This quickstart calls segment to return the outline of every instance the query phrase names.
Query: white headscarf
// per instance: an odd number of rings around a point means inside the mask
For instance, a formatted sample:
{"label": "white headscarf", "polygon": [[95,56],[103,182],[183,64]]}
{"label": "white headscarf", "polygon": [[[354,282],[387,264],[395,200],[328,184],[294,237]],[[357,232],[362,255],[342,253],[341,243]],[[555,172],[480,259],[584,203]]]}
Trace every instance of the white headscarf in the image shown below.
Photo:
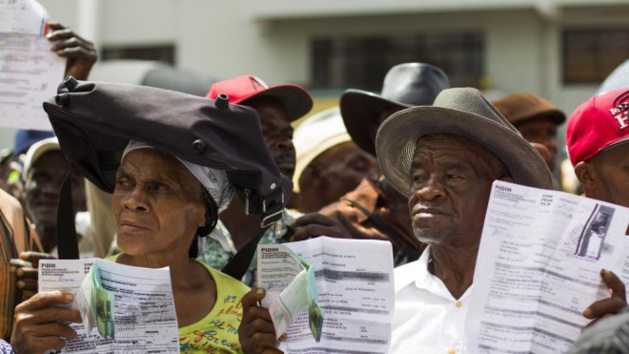
{"label": "white headscarf", "polygon": [[[227,208],[233,196],[234,192],[233,187],[229,180],[225,171],[203,166],[186,161],[176,157],[196,178],[205,188],[218,207],[219,213]],[[134,150],[146,148],[156,149],[155,148],[142,142],[130,141],[123,153],[121,161],[123,160],[128,153]]]}

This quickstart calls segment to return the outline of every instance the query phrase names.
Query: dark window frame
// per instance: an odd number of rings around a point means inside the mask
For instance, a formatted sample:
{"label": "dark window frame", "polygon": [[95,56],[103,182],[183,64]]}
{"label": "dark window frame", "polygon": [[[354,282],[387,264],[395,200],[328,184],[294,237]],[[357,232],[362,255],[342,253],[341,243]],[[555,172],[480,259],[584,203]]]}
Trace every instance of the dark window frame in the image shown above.
{"label": "dark window frame", "polygon": [[[562,83],[566,85],[593,84],[599,84],[617,67],[629,58],[629,27],[567,27],[562,30],[561,41]],[[619,41],[615,38],[624,39]]]}
{"label": "dark window frame", "polygon": [[423,62],[438,66],[446,72],[450,78],[452,86],[467,86],[478,87],[485,73],[485,58],[486,40],[483,31],[467,31],[462,32],[426,34],[343,36],[322,36],[313,38],[310,45],[311,71],[311,87],[319,89],[342,89],[354,87],[372,91],[379,91],[387,71],[395,65],[406,62]]}

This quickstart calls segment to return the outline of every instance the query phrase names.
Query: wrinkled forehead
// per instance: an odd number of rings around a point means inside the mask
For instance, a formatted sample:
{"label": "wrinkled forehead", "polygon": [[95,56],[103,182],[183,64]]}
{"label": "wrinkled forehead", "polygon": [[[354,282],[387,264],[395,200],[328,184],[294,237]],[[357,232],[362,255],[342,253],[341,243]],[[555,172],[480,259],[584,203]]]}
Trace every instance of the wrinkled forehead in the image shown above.
{"label": "wrinkled forehead", "polygon": [[146,147],[133,150],[128,152],[123,158],[120,165],[121,170],[128,173],[140,174],[145,177],[164,177],[179,182],[183,184],[188,183],[198,183],[195,177],[189,171],[178,159],[171,155],[150,147]]}
{"label": "wrinkled forehead", "polygon": [[154,164],[157,164],[162,166],[183,167],[183,165],[173,156],[152,147],[146,146],[131,150],[125,153],[121,161],[121,165],[145,165],[149,167]]}
{"label": "wrinkled forehead", "polygon": [[436,159],[445,163],[458,163],[470,165],[476,164],[481,161],[487,163],[500,162],[497,156],[481,145],[465,137],[452,134],[430,134],[419,138],[416,143],[412,166],[416,166]]}

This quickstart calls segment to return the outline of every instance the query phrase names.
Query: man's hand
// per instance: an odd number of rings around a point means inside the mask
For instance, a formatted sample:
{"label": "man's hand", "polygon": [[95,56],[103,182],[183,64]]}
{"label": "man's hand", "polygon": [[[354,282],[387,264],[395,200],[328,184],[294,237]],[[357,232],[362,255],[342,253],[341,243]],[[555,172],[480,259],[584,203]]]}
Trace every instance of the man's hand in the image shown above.
{"label": "man's hand", "polygon": [[17,288],[23,291],[22,300],[26,300],[37,294],[38,272],[38,265],[40,260],[45,259],[54,259],[56,258],[47,253],[29,252],[22,252],[20,255],[20,259],[30,263],[33,267],[20,267],[15,270],[17,280],[16,284]]}
{"label": "man's hand", "polygon": [[603,281],[606,286],[609,287],[611,296],[609,298],[597,301],[590,305],[583,313],[584,317],[594,320],[587,326],[591,325],[599,319],[605,316],[615,314],[619,312],[624,308],[627,307],[627,303],[625,287],[624,283],[611,271],[604,269],[600,273]]}
{"label": "man's hand", "polygon": [[93,43],[84,39],[69,29],[57,22],[51,21],[47,24],[52,31],[47,35],[47,39],[52,42],[51,50],[61,57],[67,58],[65,77],[72,76],[79,80],[87,80],[91,69],[97,60],[97,52]]}
{"label": "man's hand", "polygon": [[74,300],[71,294],[59,291],[40,292],[28,300],[18,305],[15,310],[13,329],[10,343],[16,353],[44,353],[50,350],[61,351],[65,346],[65,339],[72,339],[76,337],[76,333],[67,323],[71,322],[78,323],[82,322],[79,310],[69,308],[59,307],[59,305],[68,305]]}
{"label": "man's hand", "polygon": [[351,235],[348,231],[340,222],[335,219],[317,212],[313,212],[304,215],[296,220],[291,227],[297,228],[295,232],[291,237],[291,241],[299,241],[320,236],[326,236],[338,238],[351,238]]}
{"label": "man's hand", "polygon": [[280,342],[276,339],[275,330],[268,309],[259,306],[258,303],[265,297],[265,290],[261,288],[251,290],[242,298],[243,316],[239,329],[239,340],[244,354],[279,354],[284,353],[276,348]]}
{"label": "man's hand", "polygon": [[339,221],[342,225],[350,234],[352,238],[357,239],[369,239],[378,240],[391,241],[391,236],[385,234],[376,228],[374,227],[364,227],[359,223],[355,223],[345,218],[341,217]]}

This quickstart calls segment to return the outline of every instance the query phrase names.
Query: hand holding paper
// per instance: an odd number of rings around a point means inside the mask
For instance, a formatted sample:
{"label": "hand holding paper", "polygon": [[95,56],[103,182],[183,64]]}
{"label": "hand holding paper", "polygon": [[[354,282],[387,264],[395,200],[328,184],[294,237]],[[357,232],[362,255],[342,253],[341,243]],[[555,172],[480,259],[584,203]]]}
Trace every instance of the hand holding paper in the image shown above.
{"label": "hand holding paper", "polygon": [[[314,274],[314,270],[310,264],[284,245],[258,245],[258,255],[259,263],[264,265],[264,271],[259,268],[258,274],[265,273],[258,280],[258,284],[267,290],[267,295],[262,304],[268,306],[278,339],[294,321],[297,314],[308,307],[309,326],[315,340],[319,343],[323,321],[323,312],[317,304],[318,296]],[[282,278],[281,282],[273,281]]]}
{"label": "hand holding paper", "polygon": [[66,342],[63,353],[80,353],[91,354],[111,352],[124,352],[179,353],[178,328],[170,277],[170,272],[168,268],[157,269],[134,267],[100,259],[82,260],[46,260],[40,262],[40,290],[63,290],[75,295],[76,300],[72,305],[82,311],[74,310],[77,314],[84,313],[83,325],[73,325],[76,336]]}
{"label": "hand holding paper", "polygon": [[[285,332],[285,337],[278,347],[286,353],[354,352],[387,352],[389,346],[393,303],[393,262],[390,242],[367,240],[352,240],[320,237],[315,239],[278,245],[260,245],[258,249],[258,285],[267,289],[267,295],[261,303],[270,310],[257,307],[253,309],[264,313],[276,325],[273,331],[278,337]],[[275,341],[267,344],[272,348],[276,346]],[[249,332],[241,337],[253,334]]]}
{"label": "hand holding paper", "polygon": [[[65,347],[65,341],[61,338],[73,339],[78,335],[68,323],[81,323],[81,317],[78,310],[67,307],[73,302],[74,298],[70,293],[59,291],[45,291],[39,293],[16,307],[14,325],[11,341],[15,353],[41,353],[51,349],[59,351]],[[47,336],[41,336],[44,332]],[[52,317],[56,321],[51,321]]]}
{"label": "hand holding paper", "polygon": [[14,118],[1,120],[2,125],[9,127],[30,129],[51,130],[50,124],[45,113],[42,108],[42,102],[54,95],[58,84],[63,78],[66,61],[50,50],[51,43],[44,37],[48,16],[45,9],[34,0],[17,0],[0,3],[0,80],[3,84],[3,89],[0,93],[0,116]]}
{"label": "hand holding paper", "polygon": [[627,239],[625,235],[629,209],[595,200],[560,192],[537,189],[498,181],[493,185],[484,225],[474,278],[474,290],[471,297],[466,326],[471,351],[481,353],[515,351],[528,352],[566,352],[580,335],[582,328],[589,323],[588,319],[615,312],[626,305],[624,285],[611,273],[600,269],[614,269],[621,259],[626,258]]}

